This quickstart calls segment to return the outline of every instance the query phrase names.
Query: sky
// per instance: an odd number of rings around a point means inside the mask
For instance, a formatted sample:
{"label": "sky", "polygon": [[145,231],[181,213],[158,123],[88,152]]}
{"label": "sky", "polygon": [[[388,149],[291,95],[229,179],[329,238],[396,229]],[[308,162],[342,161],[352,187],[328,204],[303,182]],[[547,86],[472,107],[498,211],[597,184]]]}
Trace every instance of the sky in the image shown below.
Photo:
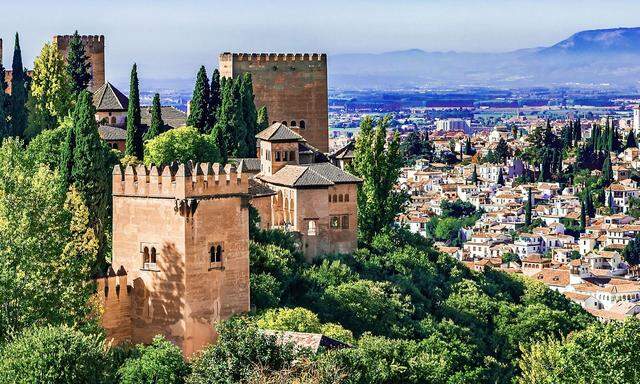
{"label": "sky", "polygon": [[30,0],[21,2],[2,0],[0,6],[0,36],[4,41],[4,64],[9,67],[15,31],[19,32],[25,65],[30,66],[44,43],[50,41],[53,34],[71,34],[77,28],[81,34],[105,34],[107,80],[120,84],[126,84],[131,65],[136,61],[141,79],[178,79],[193,78],[201,64],[210,69],[217,65],[218,54],[225,51],[244,52],[325,52],[330,55],[344,53],[382,52],[417,48],[429,51],[499,52],[554,44],[581,30],[620,27],[640,27],[640,0],[322,0],[318,1],[300,0],[227,0],[223,1],[187,0]]}

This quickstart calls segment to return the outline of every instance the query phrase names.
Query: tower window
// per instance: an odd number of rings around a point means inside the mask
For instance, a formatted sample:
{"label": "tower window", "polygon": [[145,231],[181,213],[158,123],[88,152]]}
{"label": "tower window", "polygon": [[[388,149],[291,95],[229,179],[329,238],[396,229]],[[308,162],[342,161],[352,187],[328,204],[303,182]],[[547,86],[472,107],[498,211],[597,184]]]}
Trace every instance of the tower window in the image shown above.
{"label": "tower window", "polygon": [[344,202],[345,200],[345,202],[349,202],[349,194],[345,194]]}
{"label": "tower window", "polygon": [[275,161],[280,161],[280,151],[275,151]]}
{"label": "tower window", "polygon": [[287,121],[282,121],[282,124],[286,126],[288,125]]}
{"label": "tower window", "polygon": [[299,126],[301,130],[304,130],[306,128],[306,124],[304,120],[302,120],[299,122]]}
{"label": "tower window", "polygon": [[150,262],[150,259],[149,248],[145,246],[143,250],[143,263],[146,264]]}
{"label": "tower window", "polygon": [[292,120],[290,123],[291,128],[292,127],[296,127],[297,125],[296,121]]}
{"label": "tower window", "polygon": [[157,259],[156,248],[154,247],[151,248],[150,258],[150,262],[154,264],[156,263]]}
{"label": "tower window", "polygon": [[221,269],[222,265],[224,249],[222,243],[212,243],[209,248],[209,269]]}
{"label": "tower window", "polygon": [[317,229],[315,221],[311,220],[310,220],[308,224],[308,228],[307,235],[310,236],[316,236],[317,234]]}
{"label": "tower window", "polygon": [[343,202],[344,200],[344,198],[342,194],[339,194],[338,200],[339,202]]}
{"label": "tower window", "polygon": [[156,246],[148,243],[141,244],[142,264],[142,270],[153,271],[159,271],[157,264],[157,250]]}

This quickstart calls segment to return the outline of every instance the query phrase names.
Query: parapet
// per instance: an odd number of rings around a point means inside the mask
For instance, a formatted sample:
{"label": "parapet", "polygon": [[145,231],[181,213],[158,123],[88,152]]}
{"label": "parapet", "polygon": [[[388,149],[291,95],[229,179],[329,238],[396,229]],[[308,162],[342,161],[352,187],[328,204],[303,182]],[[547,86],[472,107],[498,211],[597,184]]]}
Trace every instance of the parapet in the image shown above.
{"label": "parapet", "polygon": [[149,168],[143,164],[136,167],[129,165],[123,170],[119,164],[115,166],[113,172],[113,196],[134,196],[182,199],[188,197],[222,197],[230,195],[243,195],[248,193],[248,182],[247,175],[236,171],[235,167],[230,164],[223,166],[218,163],[198,163],[188,162],[183,164],[175,163],[165,166],[157,166],[152,164]]}
{"label": "parapet", "polygon": [[235,53],[225,52],[220,55],[220,61],[224,60],[260,62],[316,62],[326,62],[327,55],[323,53],[289,53],[285,54],[269,53]]}
{"label": "parapet", "polygon": [[[97,43],[104,44],[104,35],[82,35],[80,37],[82,42],[86,44],[91,43]],[[67,45],[73,37],[73,35],[56,35],[52,37],[54,43]]]}
{"label": "parapet", "polygon": [[132,288],[128,283],[128,279],[127,272],[122,265],[116,273],[110,265],[105,276],[100,276],[94,279],[97,285],[96,293],[103,303],[111,301],[117,301],[129,298]]}

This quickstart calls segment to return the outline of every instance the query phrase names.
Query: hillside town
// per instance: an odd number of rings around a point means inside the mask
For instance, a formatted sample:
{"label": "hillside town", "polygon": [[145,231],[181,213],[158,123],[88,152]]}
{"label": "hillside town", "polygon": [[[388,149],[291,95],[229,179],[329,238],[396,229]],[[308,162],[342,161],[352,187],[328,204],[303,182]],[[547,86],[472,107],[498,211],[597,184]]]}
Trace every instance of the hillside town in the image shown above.
{"label": "hillside town", "polygon": [[[640,205],[637,168],[640,152],[633,138],[640,127],[640,113],[636,107],[633,122],[608,119],[579,120],[579,134],[585,142],[593,139],[594,127],[606,124],[618,137],[631,139],[623,145],[621,138],[619,150],[611,152],[606,169],[590,169],[582,176],[588,178],[611,177],[601,192],[603,201],[592,216],[585,214],[584,205],[585,193],[591,193],[583,182],[561,180],[535,181],[527,177],[532,166],[526,162],[528,148],[533,146],[530,138],[534,131],[546,130],[559,138],[567,126],[575,127],[578,121],[512,120],[509,128],[500,125],[491,131],[469,135],[459,130],[440,130],[429,134],[435,156],[461,154],[461,161],[455,164],[428,161],[418,158],[413,165],[404,167],[397,187],[410,194],[410,208],[397,218],[398,225],[406,225],[414,232],[435,240],[438,248],[465,263],[469,268],[481,271],[488,267],[525,275],[542,282],[576,302],[603,321],[618,320],[640,313],[640,271],[634,262],[626,259],[625,249],[634,241],[640,232]],[[453,239],[443,239],[434,226],[434,219],[442,218],[444,205],[453,201],[470,207],[478,217],[471,225],[454,228]],[[575,152],[565,151],[561,167],[565,170],[576,167]],[[504,160],[492,161],[502,146],[505,154]]]}

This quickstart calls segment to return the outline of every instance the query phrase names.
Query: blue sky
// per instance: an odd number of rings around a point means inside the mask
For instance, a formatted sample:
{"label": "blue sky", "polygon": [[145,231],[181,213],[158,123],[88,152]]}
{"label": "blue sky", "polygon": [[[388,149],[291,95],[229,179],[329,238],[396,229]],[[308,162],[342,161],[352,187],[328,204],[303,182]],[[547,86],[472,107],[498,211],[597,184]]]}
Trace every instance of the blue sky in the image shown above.
{"label": "blue sky", "polygon": [[117,83],[125,79],[131,64],[137,61],[141,78],[192,78],[201,63],[210,68],[217,64],[217,54],[223,51],[290,52],[326,52],[330,54],[358,52],[379,52],[415,48],[440,51],[503,51],[553,44],[580,30],[602,28],[640,26],[640,0],[499,0],[324,0],[320,1],[264,0],[207,1],[199,0],[81,0],[30,0],[21,2],[3,0],[0,36],[4,41],[4,64],[9,65],[15,30],[20,32],[25,62],[30,66],[43,43],[50,40],[52,35],[72,33],[76,29],[85,34],[105,34],[107,44],[107,78]]}

